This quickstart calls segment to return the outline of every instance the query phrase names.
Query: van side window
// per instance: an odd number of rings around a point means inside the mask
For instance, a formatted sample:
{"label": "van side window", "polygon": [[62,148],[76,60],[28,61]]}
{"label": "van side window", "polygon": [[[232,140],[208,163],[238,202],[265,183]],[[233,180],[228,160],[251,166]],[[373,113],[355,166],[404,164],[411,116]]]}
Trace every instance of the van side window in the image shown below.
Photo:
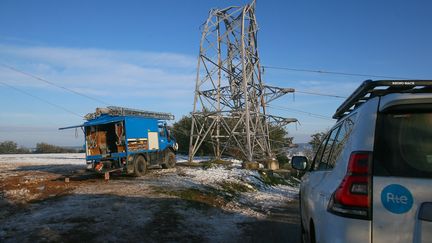
{"label": "van side window", "polygon": [[322,157],[323,151],[328,140],[328,135],[329,137],[328,133],[322,141],[318,149],[318,150],[315,155],[313,162],[313,170],[317,170],[319,162],[320,162]]}
{"label": "van side window", "polygon": [[329,157],[328,164],[328,168],[330,169],[334,168],[335,165],[337,160],[343,149],[347,141],[351,134],[353,128],[356,115],[356,113],[345,120],[342,125],[338,135],[337,136],[335,141],[335,145],[334,145]]}
{"label": "van side window", "polygon": [[315,169],[318,170],[325,170],[327,169],[330,155],[331,152],[336,139],[336,137],[339,131],[341,126],[338,126],[331,131],[328,137],[327,142],[323,150],[322,155],[320,160],[317,160],[317,163]]}
{"label": "van side window", "polygon": [[165,137],[165,127],[161,126],[158,127],[159,136],[161,137]]}

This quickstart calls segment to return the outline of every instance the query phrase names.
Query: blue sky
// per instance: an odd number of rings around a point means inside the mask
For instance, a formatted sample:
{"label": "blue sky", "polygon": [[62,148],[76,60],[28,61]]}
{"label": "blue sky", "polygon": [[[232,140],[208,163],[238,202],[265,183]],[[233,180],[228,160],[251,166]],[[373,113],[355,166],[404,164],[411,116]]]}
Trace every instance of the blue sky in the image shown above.
{"label": "blue sky", "polygon": [[[243,4],[248,1],[207,0],[185,1],[38,1],[0,0],[0,62],[39,76],[59,85],[66,87],[115,105],[151,110],[173,112],[178,119],[192,110],[193,93],[200,36],[200,26],[206,19],[210,8]],[[262,65],[384,75],[413,78],[432,78],[431,58],[432,54],[432,1],[402,1],[398,0],[366,1],[257,1],[257,14],[259,29],[258,42]],[[83,143],[82,134],[75,138],[75,131],[57,131],[58,127],[83,123],[81,118],[0,84],[0,141],[13,140],[22,145],[32,147],[37,142],[46,142],[64,145],[79,145]],[[267,69],[264,74],[265,82],[272,85],[295,88],[301,91],[309,91],[348,96],[366,77],[340,76]],[[77,113],[83,115],[105,105],[73,94],[4,68],[0,67],[0,81]],[[292,94],[280,99],[273,106],[291,108],[330,117],[343,99],[315,96],[297,93],[294,100]],[[287,125],[288,132],[295,137],[295,142],[307,142],[311,133],[325,130],[335,122],[292,111],[274,109],[272,113],[282,116],[299,118],[300,125]]]}

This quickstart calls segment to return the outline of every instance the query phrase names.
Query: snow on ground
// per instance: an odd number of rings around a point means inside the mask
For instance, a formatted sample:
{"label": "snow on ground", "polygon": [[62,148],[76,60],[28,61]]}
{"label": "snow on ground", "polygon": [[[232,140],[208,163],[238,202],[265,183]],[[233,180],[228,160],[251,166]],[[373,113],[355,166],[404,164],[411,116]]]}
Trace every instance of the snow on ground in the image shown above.
{"label": "snow on ground", "polygon": [[[175,175],[160,179],[165,180],[165,184],[172,184],[169,182],[181,183],[185,186],[198,185],[221,189],[222,183],[233,183],[245,186],[251,190],[242,193],[241,201],[255,204],[263,208],[270,208],[274,206],[279,206],[287,201],[295,199],[299,188],[286,185],[278,185],[270,186],[260,180],[261,176],[256,170],[246,170],[241,168],[241,161],[230,158],[225,158],[225,160],[233,163],[229,166],[218,165],[205,169],[200,167],[196,168],[191,168],[185,167],[180,169],[180,172],[176,174],[170,173],[179,169],[163,170],[158,170],[154,171],[155,174],[164,175]],[[60,153],[58,154],[6,154],[0,155],[0,164],[21,164],[44,165],[59,165],[63,164],[68,165],[85,165],[85,153]],[[200,162],[209,161],[212,157],[204,156],[197,156],[193,161],[198,163]],[[181,164],[187,162],[188,157],[184,155],[177,155],[177,163]],[[182,175],[179,178],[178,174]]]}
{"label": "snow on ground", "polygon": [[[11,242],[29,242],[35,237],[51,241],[81,241],[85,240],[106,241],[174,241],[217,242],[250,240],[255,239],[249,237],[263,237],[260,241],[272,241],[272,239],[257,233],[253,236],[249,235],[264,229],[270,230],[277,241],[287,242],[287,223],[293,221],[298,222],[298,217],[288,210],[298,210],[295,201],[298,196],[298,188],[288,180],[281,184],[268,183],[265,178],[266,173],[242,169],[238,160],[231,160],[232,164],[208,164],[201,166],[191,166],[186,163],[187,156],[178,155],[179,164],[176,168],[150,170],[148,174],[140,178],[112,176],[110,181],[106,182],[100,177],[88,176],[84,154],[20,154],[18,155],[0,155],[0,241]],[[271,220],[273,212],[277,215],[284,211],[284,217]],[[29,209],[19,209],[19,203],[30,203]],[[197,157],[195,162],[208,161],[209,157]],[[71,177],[70,183],[64,183],[64,177]],[[297,232],[297,226],[293,225],[292,231]],[[95,234],[93,229],[98,229],[101,233]],[[45,200],[50,198],[59,200]]]}
{"label": "snow on ground", "polygon": [[[233,167],[234,166],[237,167],[241,167],[242,161],[235,159],[227,157],[223,157],[222,160],[231,162]],[[208,156],[195,156],[193,162],[197,163],[202,162],[209,161],[213,159],[212,157]],[[177,163],[184,163],[188,162],[188,156],[186,155],[179,154],[175,157],[177,157]]]}
{"label": "snow on ground", "polygon": [[0,154],[0,163],[21,163],[42,164],[80,164],[85,165],[85,153],[54,153],[52,154]]}
{"label": "snow on ground", "polygon": [[[174,185],[185,188],[194,188],[200,190],[204,190],[213,189],[233,198],[233,200],[223,207],[226,210],[242,214],[251,217],[263,218],[273,208],[283,207],[286,203],[297,199],[299,191],[297,186],[297,182],[285,181],[287,185],[282,184],[274,185],[269,185],[258,171],[254,170],[241,169],[241,161],[228,158],[223,159],[233,164],[225,165],[212,164],[209,168],[203,167],[194,168],[188,167],[180,167],[175,169],[154,171],[154,173],[162,176],[159,181],[165,185]],[[208,161],[210,157],[199,157],[193,162],[199,162]],[[178,158],[182,163],[187,161],[187,157],[179,155]],[[167,176],[170,174],[177,174],[177,176]]]}
{"label": "snow on ground", "polygon": [[[241,168],[241,161],[229,158],[224,159],[233,163],[229,166],[216,165],[206,169],[199,167],[195,168],[187,167],[182,167],[169,170],[155,170],[153,173],[160,176],[159,180],[157,184],[167,187],[179,187],[201,189],[212,188],[216,190],[224,190],[224,184],[230,186],[230,182],[234,187],[238,185],[242,186],[246,190],[238,192],[238,200],[230,203],[227,206],[230,210],[239,211],[239,204],[245,204],[266,211],[274,207],[281,207],[284,203],[296,199],[298,192],[298,188],[294,186],[284,185],[268,185],[262,181],[261,174],[253,170],[246,170]],[[62,154],[14,154],[0,155],[0,164],[6,164],[57,165],[85,165],[85,154],[79,153],[64,153]],[[209,161],[212,157],[202,156],[197,156],[193,162],[200,162]],[[177,155],[177,163],[181,164],[187,162],[188,157],[184,155]],[[258,215],[256,212],[251,213],[244,210],[240,213]],[[224,192],[229,194],[233,192]]]}

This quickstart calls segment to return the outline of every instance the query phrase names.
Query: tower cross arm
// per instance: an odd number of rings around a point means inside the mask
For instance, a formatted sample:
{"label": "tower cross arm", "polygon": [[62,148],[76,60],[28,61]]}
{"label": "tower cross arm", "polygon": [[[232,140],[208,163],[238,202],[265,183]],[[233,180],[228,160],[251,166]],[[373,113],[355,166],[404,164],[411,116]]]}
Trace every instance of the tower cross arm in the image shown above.
{"label": "tower cross arm", "polygon": [[266,104],[286,94],[295,92],[295,89],[293,88],[284,88],[272,86],[264,85],[265,91]]}

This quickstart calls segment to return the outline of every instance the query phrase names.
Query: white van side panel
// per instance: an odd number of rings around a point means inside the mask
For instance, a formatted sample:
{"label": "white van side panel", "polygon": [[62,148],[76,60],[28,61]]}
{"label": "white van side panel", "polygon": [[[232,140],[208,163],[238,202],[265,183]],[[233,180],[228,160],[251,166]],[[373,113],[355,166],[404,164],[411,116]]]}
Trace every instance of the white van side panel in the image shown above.
{"label": "white van side panel", "polygon": [[[350,156],[353,151],[373,151],[374,132],[376,121],[376,117],[375,113],[378,108],[378,99],[373,99],[362,106],[360,110],[354,111],[348,116],[339,121],[334,127],[336,127],[348,118],[354,118],[354,126],[344,147],[341,153],[337,159],[336,166],[330,171],[314,172],[317,174],[323,174],[323,178],[319,181],[319,185],[313,195],[308,196],[315,199],[309,201],[308,208],[314,209],[308,214],[318,216],[314,219],[316,226],[317,242],[371,242],[372,232],[372,224],[370,220],[364,220],[347,218],[332,214],[326,210],[331,197],[333,193],[337,189],[347,172],[347,167]],[[317,210],[318,205],[323,208],[322,213],[317,213],[321,210]]]}
{"label": "white van side panel", "polygon": [[[349,159],[352,152],[357,151],[373,151],[374,143],[374,135],[376,120],[376,112],[378,108],[379,98],[373,98],[365,104],[358,110],[351,113],[355,116],[354,127],[337,161],[335,168],[327,174],[325,179],[321,181],[322,193],[327,196],[322,200],[326,203],[322,206],[326,207],[332,194],[337,188],[346,174]],[[372,234],[372,224],[370,220],[353,219],[339,216],[326,211],[324,215],[320,215],[319,218],[323,218],[323,222],[319,224],[321,230],[318,230],[317,235],[318,242],[371,242]],[[345,117],[342,121],[346,119]]]}

